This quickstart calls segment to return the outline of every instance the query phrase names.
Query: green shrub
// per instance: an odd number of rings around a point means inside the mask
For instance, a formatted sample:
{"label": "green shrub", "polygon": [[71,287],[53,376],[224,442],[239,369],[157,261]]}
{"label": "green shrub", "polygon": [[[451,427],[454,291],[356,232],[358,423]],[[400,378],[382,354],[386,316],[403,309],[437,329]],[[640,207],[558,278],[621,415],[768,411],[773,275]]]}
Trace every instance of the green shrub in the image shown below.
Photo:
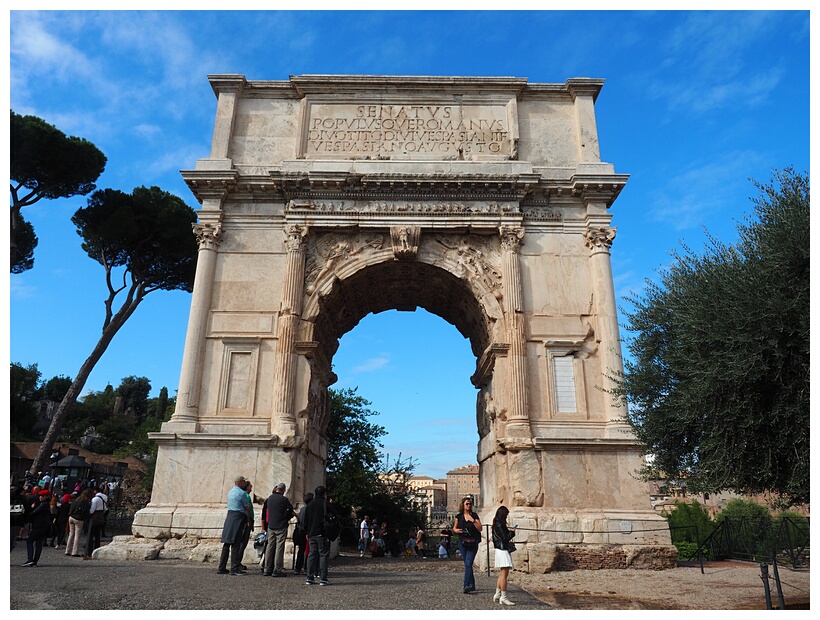
{"label": "green shrub", "polygon": [[707,510],[696,501],[689,503],[676,500],[673,510],[662,515],[667,519],[673,544],[682,543],[695,543],[702,542],[713,530],[715,526]]}

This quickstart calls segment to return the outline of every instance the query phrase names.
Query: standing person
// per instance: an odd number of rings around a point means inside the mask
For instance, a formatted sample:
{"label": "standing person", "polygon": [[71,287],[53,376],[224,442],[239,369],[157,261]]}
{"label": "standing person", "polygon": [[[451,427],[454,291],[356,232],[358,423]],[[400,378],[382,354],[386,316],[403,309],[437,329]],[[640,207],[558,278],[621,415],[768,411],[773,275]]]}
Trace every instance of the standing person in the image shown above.
{"label": "standing person", "polygon": [[26,540],[27,544],[27,561],[21,566],[28,567],[32,567],[37,566],[42,550],[45,541],[50,532],[52,522],[49,503],[51,493],[47,490],[41,490],[38,494],[38,502],[32,509],[30,513],[30,529],[29,534]]}
{"label": "standing person", "polygon": [[311,491],[304,495],[304,504],[301,508],[297,517],[297,526],[299,533],[298,537],[294,536],[294,543],[297,548],[294,573],[298,575],[305,574],[305,562],[308,545],[308,541],[305,526],[305,514],[306,506],[314,499],[314,495]]}
{"label": "standing person", "polygon": [[57,519],[59,511],[59,498],[52,494],[49,504],[49,509],[51,517],[51,525],[45,546],[57,547]]}
{"label": "standing person", "polygon": [[425,531],[420,527],[416,535],[416,544],[415,546],[417,555],[421,555],[422,559],[426,559],[425,547],[427,540],[427,535]]}
{"label": "standing person", "polygon": [[101,491],[97,491],[90,503],[89,512],[89,530],[86,543],[84,559],[90,561],[94,550],[100,547],[101,534],[105,524],[105,512],[107,508],[107,496]]}
{"label": "standing person", "polygon": [[452,533],[448,524],[447,523],[440,533],[440,540],[439,542],[440,546],[444,546],[449,555],[450,544]]}
{"label": "standing person", "polygon": [[516,548],[512,542],[516,530],[507,528],[507,517],[510,511],[503,505],[498,508],[492,523],[492,538],[495,549],[495,556],[494,567],[500,569],[496,590],[493,601],[505,605],[516,605],[507,598],[507,583],[510,570],[512,566],[511,553]]}
{"label": "standing person", "polygon": [[57,543],[56,548],[66,545],[66,539],[70,509],[71,496],[67,494],[62,495],[58,508],[57,517],[55,522],[57,530]]}
{"label": "standing person", "polygon": [[[247,574],[241,567],[241,536],[250,520],[251,503],[244,489],[246,480],[242,475],[236,477],[234,485],[229,492],[227,498],[227,505],[228,511],[224,524],[221,539],[223,545],[217,574],[229,574],[233,576],[242,576]],[[228,555],[230,551],[231,569],[227,569]]]}
{"label": "standing person", "polygon": [[360,557],[363,557],[364,553],[369,547],[370,532],[369,517],[365,514],[360,524],[359,533],[359,541],[358,546],[360,553]]}
{"label": "standing person", "polygon": [[25,515],[26,511],[25,502],[25,498],[23,494],[23,488],[19,485],[11,486],[10,505],[11,510],[10,515],[11,544],[11,551],[16,547],[16,541],[25,522]]}
{"label": "standing person", "polygon": [[265,510],[263,514],[263,527],[267,527],[268,541],[264,557],[264,576],[284,577],[288,574],[284,571],[284,551],[289,521],[294,515],[294,509],[291,503],[284,495],[287,486],[283,483],[279,483],[273,490],[265,504]]}
{"label": "standing person", "polygon": [[324,517],[326,513],[335,512],[335,508],[326,501],[326,488],[321,485],[315,488],[314,500],[305,507],[305,527],[309,543],[309,551],[307,565],[307,572],[306,585],[314,585],[316,576],[320,577],[320,585],[325,586],[331,585],[328,579],[328,568],[331,540],[323,534]]}
{"label": "standing person", "polygon": [[463,587],[464,595],[476,591],[473,564],[477,553],[480,537],[481,523],[477,514],[472,511],[472,500],[468,496],[460,500],[459,511],[453,524],[453,532],[460,535],[458,548],[465,564]]}
{"label": "standing person", "polygon": [[69,532],[65,554],[75,557],[80,557],[80,540],[84,522],[89,517],[90,499],[90,493],[87,488],[78,496],[71,501],[68,520]]}
{"label": "standing person", "polygon": [[241,536],[240,561],[240,569],[247,572],[247,567],[241,563],[253,529],[254,519],[254,515],[252,495],[252,484],[250,481],[246,481],[243,488],[247,496],[250,503],[249,518],[249,523],[245,526],[244,531]]}

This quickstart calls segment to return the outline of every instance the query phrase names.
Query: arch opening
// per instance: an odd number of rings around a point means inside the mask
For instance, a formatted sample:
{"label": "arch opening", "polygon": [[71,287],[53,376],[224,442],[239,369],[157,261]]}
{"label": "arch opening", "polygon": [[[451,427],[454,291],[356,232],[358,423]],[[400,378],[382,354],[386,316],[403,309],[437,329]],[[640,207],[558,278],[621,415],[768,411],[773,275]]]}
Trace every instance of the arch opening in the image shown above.
{"label": "arch opening", "polygon": [[320,301],[320,311],[314,322],[314,340],[318,341],[329,363],[339,346],[339,339],[357,325],[361,319],[371,312],[375,314],[388,310],[413,311],[419,306],[451,323],[470,343],[473,354],[479,358],[490,342],[489,319],[475,295],[464,281],[442,268],[422,262],[391,261],[368,266],[343,279],[336,279],[330,290]]}

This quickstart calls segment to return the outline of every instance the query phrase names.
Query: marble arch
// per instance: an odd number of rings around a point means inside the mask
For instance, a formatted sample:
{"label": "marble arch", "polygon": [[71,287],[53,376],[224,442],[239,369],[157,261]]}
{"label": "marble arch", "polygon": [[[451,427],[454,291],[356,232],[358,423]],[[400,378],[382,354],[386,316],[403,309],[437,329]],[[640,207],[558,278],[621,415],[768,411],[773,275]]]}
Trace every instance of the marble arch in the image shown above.
{"label": "marble arch", "polygon": [[453,323],[470,340],[476,363],[478,458],[486,518],[503,501],[525,528],[523,568],[540,571],[562,554],[569,563],[604,557],[603,565],[670,563],[669,534],[649,503],[648,489],[634,475],[641,462],[641,449],[607,391],[608,376],[622,368],[610,252],[615,233],[609,210],[628,178],[600,159],[594,104],[604,80],[574,77],[563,84],[540,84],[509,77],[294,76],[284,81],[251,81],[240,75],[211,75],[217,106],[211,154],[181,174],[202,206],[194,229],[200,248],[175,413],[153,437],[160,446],[151,503],[134,518],[134,535],[164,540],[184,536],[212,539],[220,534],[226,493],[237,473],[250,477],[261,495],[283,480],[294,500],[324,480],[327,387],[335,381],[330,365],[340,337],[369,312],[423,307]]}

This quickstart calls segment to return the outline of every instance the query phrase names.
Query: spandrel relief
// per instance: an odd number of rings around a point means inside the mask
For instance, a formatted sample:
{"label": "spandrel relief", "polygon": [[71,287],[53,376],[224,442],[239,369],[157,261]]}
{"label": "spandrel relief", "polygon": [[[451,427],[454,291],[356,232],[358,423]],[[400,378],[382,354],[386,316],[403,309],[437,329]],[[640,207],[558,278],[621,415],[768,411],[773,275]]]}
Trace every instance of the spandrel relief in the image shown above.
{"label": "spandrel relief", "polygon": [[502,277],[500,267],[500,252],[499,243],[497,239],[472,235],[435,235],[429,249],[442,255],[452,266],[452,273],[458,277],[475,283],[480,288],[491,291],[498,299],[502,294]]}
{"label": "spandrel relief", "polygon": [[336,272],[345,263],[382,248],[384,244],[384,237],[380,234],[343,234],[334,233],[314,237],[308,244],[305,278],[306,290],[309,295],[315,291],[316,284],[324,278],[327,274]]}

